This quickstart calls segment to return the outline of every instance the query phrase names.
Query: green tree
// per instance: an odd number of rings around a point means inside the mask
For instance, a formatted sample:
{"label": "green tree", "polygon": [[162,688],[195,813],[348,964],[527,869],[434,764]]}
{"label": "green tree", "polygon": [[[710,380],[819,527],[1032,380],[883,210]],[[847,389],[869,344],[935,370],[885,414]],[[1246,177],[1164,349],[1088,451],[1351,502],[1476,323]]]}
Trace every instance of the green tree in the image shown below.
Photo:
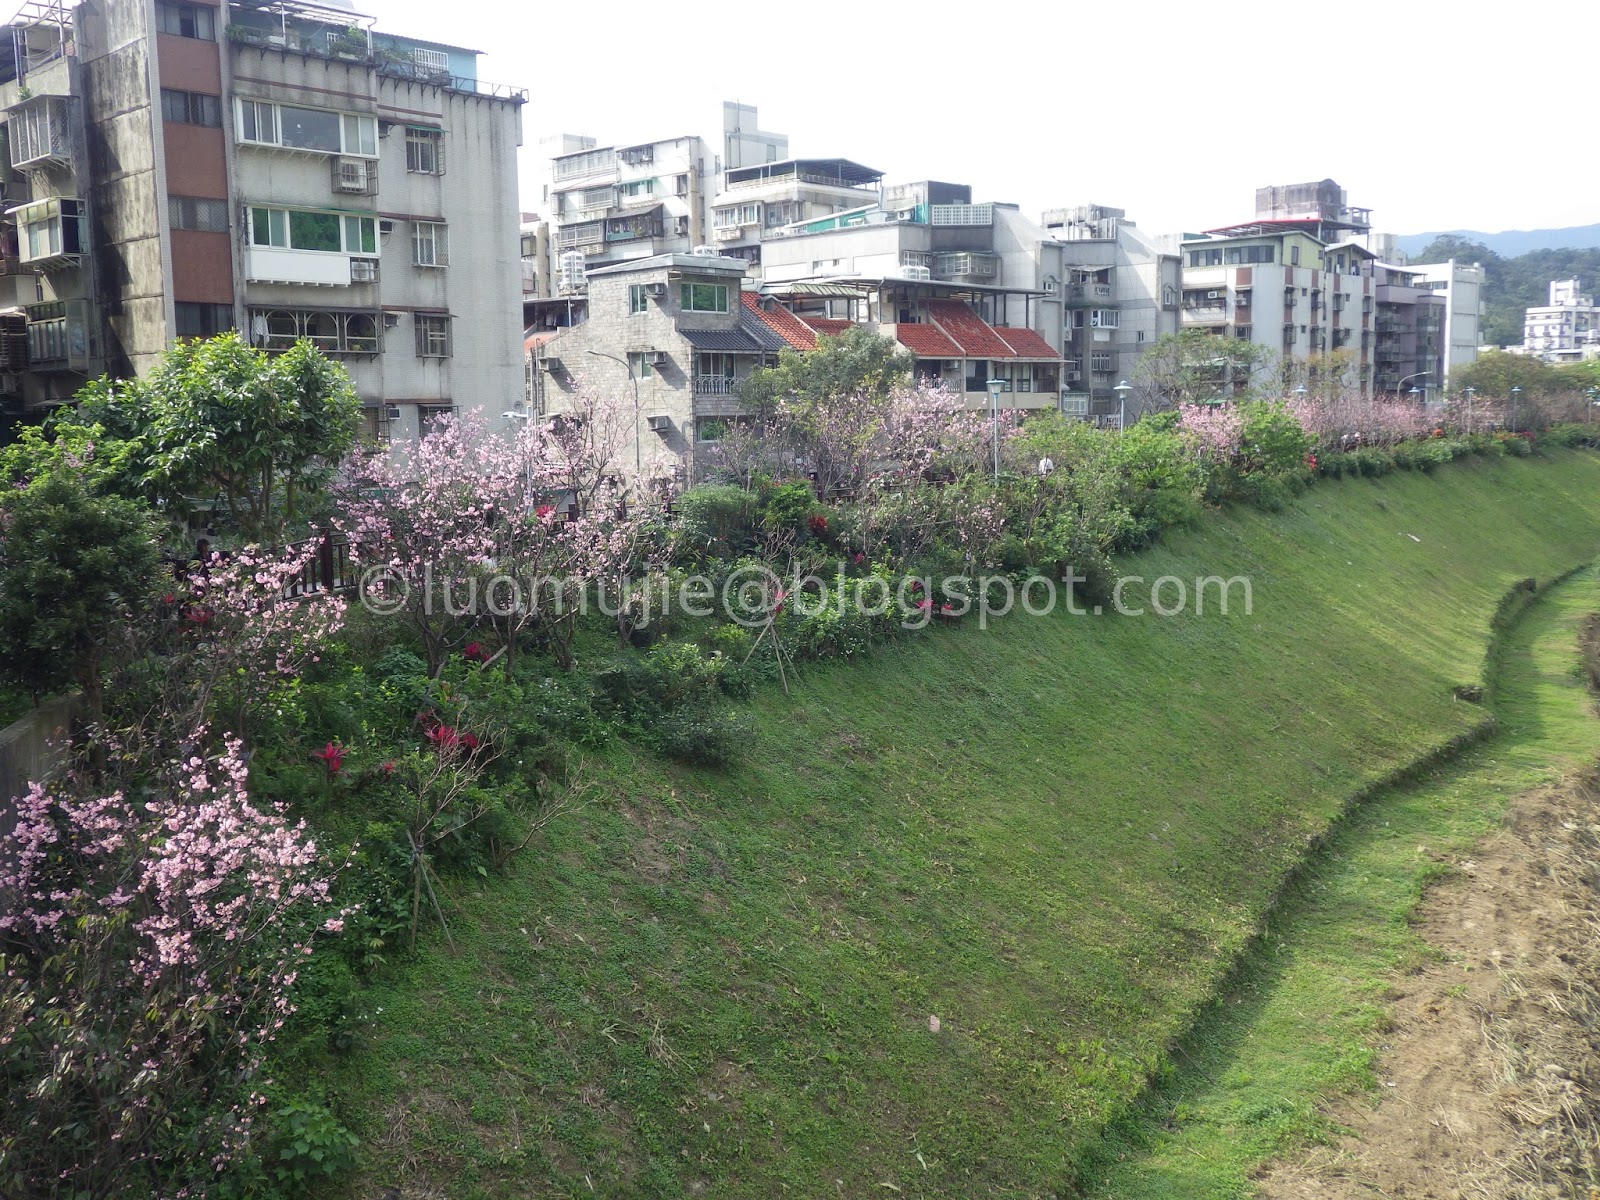
{"label": "green tree", "polygon": [[771,418],[782,401],[802,421],[806,412],[815,410],[840,397],[856,395],[879,400],[908,380],[916,359],[893,342],[862,327],[851,327],[836,337],[819,336],[816,349],[803,354],[787,348],[780,352],[777,366],[755,371],[737,386],[738,395],[764,418]]}
{"label": "green tree", "polygon": [[195,501],[219,497],[246,539],[276,542],[305,511],[355,444],[360,404],[343,368],[327,359],[306,339],[278,356],[251,347],[231,331],[208,340],[182,342],[144,379],[92,381],[78,395],[82,416],[136,445],[137,478],[146,495],[163,502],[173,514],[187,512]]}
{"label": "green tree", "polygon": [[1276,357],[1272,351],[1247,339],[1226,337],[1191,329],[1159,337],[1138,361],[1132,381],[1140,413],[1166,412],[1181,406],[1245,397],[1269,376]]}
{"label": "green tree", "polygon": [[1457,368],[1452,379],[1452,391],[1459,395],[1468,387],[1473,388],[1480,402],[1502,400],[1510,396],[1512,387],[1519,387],[1529,396],[1557,391],[1563,387],[1563,379],[1551,365],[1531,356],[1516,355],[1501,351],[1486,351],[1473,362]]}
{"label": "green tree", "polygon": [[156,579],[158,555],[151,516],[141,503],[120,497],[96,494],[91,476],[67,465],[47,462],[37,475],[0,493],[0,679],[39,698],[74,683],[83,690],[92,719],[101,715],[101,674],[123,627],[147,612]]}

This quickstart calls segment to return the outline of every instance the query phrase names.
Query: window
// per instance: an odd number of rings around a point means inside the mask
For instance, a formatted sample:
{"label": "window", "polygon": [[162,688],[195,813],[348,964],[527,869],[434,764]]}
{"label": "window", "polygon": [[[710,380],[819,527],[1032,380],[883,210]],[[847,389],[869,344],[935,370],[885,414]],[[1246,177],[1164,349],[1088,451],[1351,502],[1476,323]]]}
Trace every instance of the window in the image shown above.
{"label": "window", "polygon": [[163,119],[168,122],[217,128],[221,125],[219,96],[168,89],[161,89]]}
{"label": "window", "polygon": [[1107,353],[1096,352],[1091,355],[1092,372],[1103,373],[1112,371],[1111,355]]}
{"label": "window", "polygon": [[229,228],[229,207],[226,200],[178,196],[169,196],[169,223],[173,229],[212,232],[227,232]]}
{"label": "window", "polygon": [[716,442],[722,440],[727,434],[727,421],[723,418],[702,418],[697,419],[696,424],[697,439],[701,442]]}
{"label": "window", "polygon": [[1291,265],[1296,266],[1300,265],[1301,257],[1301,249],[1299,245],[1293,245],[1289,248],[1291,252],[1290,257]]}
{"label": "window", "polygon": [[1237,247],[1227,249],[1224,256],[1225,263],[1229,265],[1242,264],[1273,263],[1275,247],[1270,246],[1261,246]]}
{"label": "window", "polygon": [[444,223],[426,222],[415,222],[413,229],[413,261],[415,265],[427,267],[443,267],[448,265],[448,250],[447,227]]}
{"label": "window", "polygon": [[251,211],[251,241],[253,245],[297,250],[376,255],[376,219],[319,211],[273,209],[254,206]]}
{"label": "window", "polygon": [[416,339],[416,352],[418,357],[449,357],[451,353],[450,319],[446,314],[418,314],[414,316]]}
{"label": "window", "polygon": [[211,41],[215,41],[215,12],[211,8],[195,5],[169,2],[162,0],[156,4],[157,27],[160,32],[175,36]]}
{"label": "window", "polygon": [[175,305],[175,329],[177,338],[209,338],[233,327],[233,310],[232,305],[177,301]]}
{"label": "window", "polygon": [[409,173],[443,175],[443,148],[441,131],[408,126],[406,136],[406,168]]}
{"label": "window", "polygon": [[19,257],[25,262],[82,254],[86,247],[84,201],[73,198],[52,197],[22,206],[17,212]]}
{"label": "window", "polygon": [[374,354],[380,352],[379,315],[375,312],[356,312],[336,310],[285,310],[253,309],[250,315],[250,340],[253,345],[269,351],[289,350],[301,338],[309,339],[319,351],[332,354]]}
{"label": "window", "polygon": [[441,425],[454,417],[455,413],[454,407],[449,405],[418,405],[417,409],[419,438],[426,437],[437,430]]}
{"label": "window", "polygon": [[649,197],[653,195],[656,181],[652,179],[643,179],[620,184],[617,190],[620,197],[632,199],[642,197]]}
{"label": "window", "polygon": [[627,359],[630,372],[635,379],[647,378],[653,375],[654,371],[646,352],[628,352]]}
{"label": "window", "polygon": [[1101,328],[1117,328],[1119,323],[1119,310],[1093,309],[1089,314],[1090,318],[1089,323],[1090,327]]}
{"label": "window", "polygon": [[648,312],[648,292],[646,286],[641,284],[629,285],[629,314],[636,314]]}
{"label": "window", "polygon": [[1220,249],[1215,249],[1192,251],[1190,255],[1189,266],[1194,267],[1222,265],[1224,252]]}
{"label": "window", "polygon": [[684,311],[724,313],[728,312],[728,286],[723,284],[695,283],[684,282],[680,287],[680,306]]}
{"label": "window", "polygon": [[377,157],[377,136],[376,117],[341,113],[331,110],[275,105],[268,102],[240,99],[237,104],[240,141],[351,156]]}
{"label": "window", "polygon": [[362,441],[369,445],[381,446],[388,445],[390,441],[390,422],[387,417],[387,406],[380,405],[365,407],[362,411],[363,425],[360,435]]}

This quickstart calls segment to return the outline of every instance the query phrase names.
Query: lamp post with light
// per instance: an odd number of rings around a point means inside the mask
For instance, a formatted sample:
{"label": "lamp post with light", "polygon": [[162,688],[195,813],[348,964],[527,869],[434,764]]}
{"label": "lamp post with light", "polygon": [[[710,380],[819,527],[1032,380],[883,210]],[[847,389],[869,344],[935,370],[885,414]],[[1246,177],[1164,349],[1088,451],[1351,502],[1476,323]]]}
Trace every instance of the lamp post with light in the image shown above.
{"label": "lamp post with light", "polygon": [[1517,423],[1519,398],[1522,393],[1520,386],[1513,386],[1510,393],[1511,410],[1510,415],[1511,428],[1510,432],[1517,433]]}
{"label": "lamp post with light", "polygon": [[1008,384],[1007,380],[992,378],[987,381],[987,388],[989,393],[992,422],[993,470],[994,481],[998,481],[1000,456],[999,449],[1000,442],[999,431],[999,397],[1001,392]]}
{"label": "lamp post with light", "polygon": [[1124,377],[1112,390],[1117,394],[1119,406],[1118,419],[1118,427],[1119,433],[1125,431],[1125,415],[1126,395],[1134,389]]}

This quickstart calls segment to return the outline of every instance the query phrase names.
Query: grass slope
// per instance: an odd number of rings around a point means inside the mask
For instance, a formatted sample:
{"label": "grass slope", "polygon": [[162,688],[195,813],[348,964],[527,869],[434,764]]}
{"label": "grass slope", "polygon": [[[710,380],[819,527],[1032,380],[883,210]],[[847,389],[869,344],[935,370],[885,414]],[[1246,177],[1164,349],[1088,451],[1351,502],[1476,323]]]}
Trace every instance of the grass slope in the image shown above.
{"label": "grass slope", "polygon": [[1092,1194],[1109,1200],[1221,1200],[1250,1194],[1249,1178],[1265,1158],[1333,1131],[1314,1106],[1329,1094],[1374,1087],[1374,1044],[1383,1030],[1394,978],[1429,952],[1407,921],[1427,883],[1471,851],[1472,844],[1495,826],[1512,796],[1591,766],[1600,756],[1600,721],[1578,662],[1578,626],[1600,603],[1596,575],[1588,570],[1543,596],[1510,632],[1503,647],[1492,709],[1501,724],[1494,737],[1428,778],[1384,791],[1352,815],[1288,895],[1225,1001],[1182,1046],[1180,1069],[1109,1150],[1107,1166]]}
{"label": "grass slope", "polygon": [[984,632],[973,621],[890,646],[864,666],[807,669],[792,698],[767,692],[754,707],[761,738],[748,764],[726,773],[696,773],[618,751],[607,765],[600,797],[551,828],[546,852],[523,857],[510,878],[454,888],[455,955],[438,942],[369,994],[372,1034],[335,1082],[366,1143],[367,1185],[430,1181],[453,1196],[1038,1196],[1062,1193],[1107,1121],[1125,1110],[1245,945],[1286,870],[1356,790],[1475,725],[1483,711],[1452,699],[1451,687],[1480,677],[1492,610],[1515,578],[1554,576],[1593,556],[1600,524],[1600,457],[1570,453],[1548,461],[1506,460],[1318,487],[1285,514],[1222,517],[1128,564],[1143,576],[1250,575],[1255,612],[1171,618],[1013,617]]}

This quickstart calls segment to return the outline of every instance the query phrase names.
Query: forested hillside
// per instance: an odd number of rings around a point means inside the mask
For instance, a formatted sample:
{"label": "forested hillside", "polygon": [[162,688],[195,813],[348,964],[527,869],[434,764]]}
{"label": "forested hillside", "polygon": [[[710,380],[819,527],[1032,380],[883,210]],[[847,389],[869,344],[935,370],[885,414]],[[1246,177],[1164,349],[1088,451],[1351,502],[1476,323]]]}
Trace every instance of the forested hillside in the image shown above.
{"label": "forested hillside", "polygon": [[1482,244],[1454,236],[1440,236],[1409,260],[1418,263],[1441,262],[1451,258],[1483,264],[1486,270],[1485,306],[1480,341],[1484,345],[1516,345],[1522,341],[1525,308],[1547,303],[1549,280],[1577,277],[1591,290],[1600,282],[1600,248],[1539,249],[1514,257],[1503,257]]}

